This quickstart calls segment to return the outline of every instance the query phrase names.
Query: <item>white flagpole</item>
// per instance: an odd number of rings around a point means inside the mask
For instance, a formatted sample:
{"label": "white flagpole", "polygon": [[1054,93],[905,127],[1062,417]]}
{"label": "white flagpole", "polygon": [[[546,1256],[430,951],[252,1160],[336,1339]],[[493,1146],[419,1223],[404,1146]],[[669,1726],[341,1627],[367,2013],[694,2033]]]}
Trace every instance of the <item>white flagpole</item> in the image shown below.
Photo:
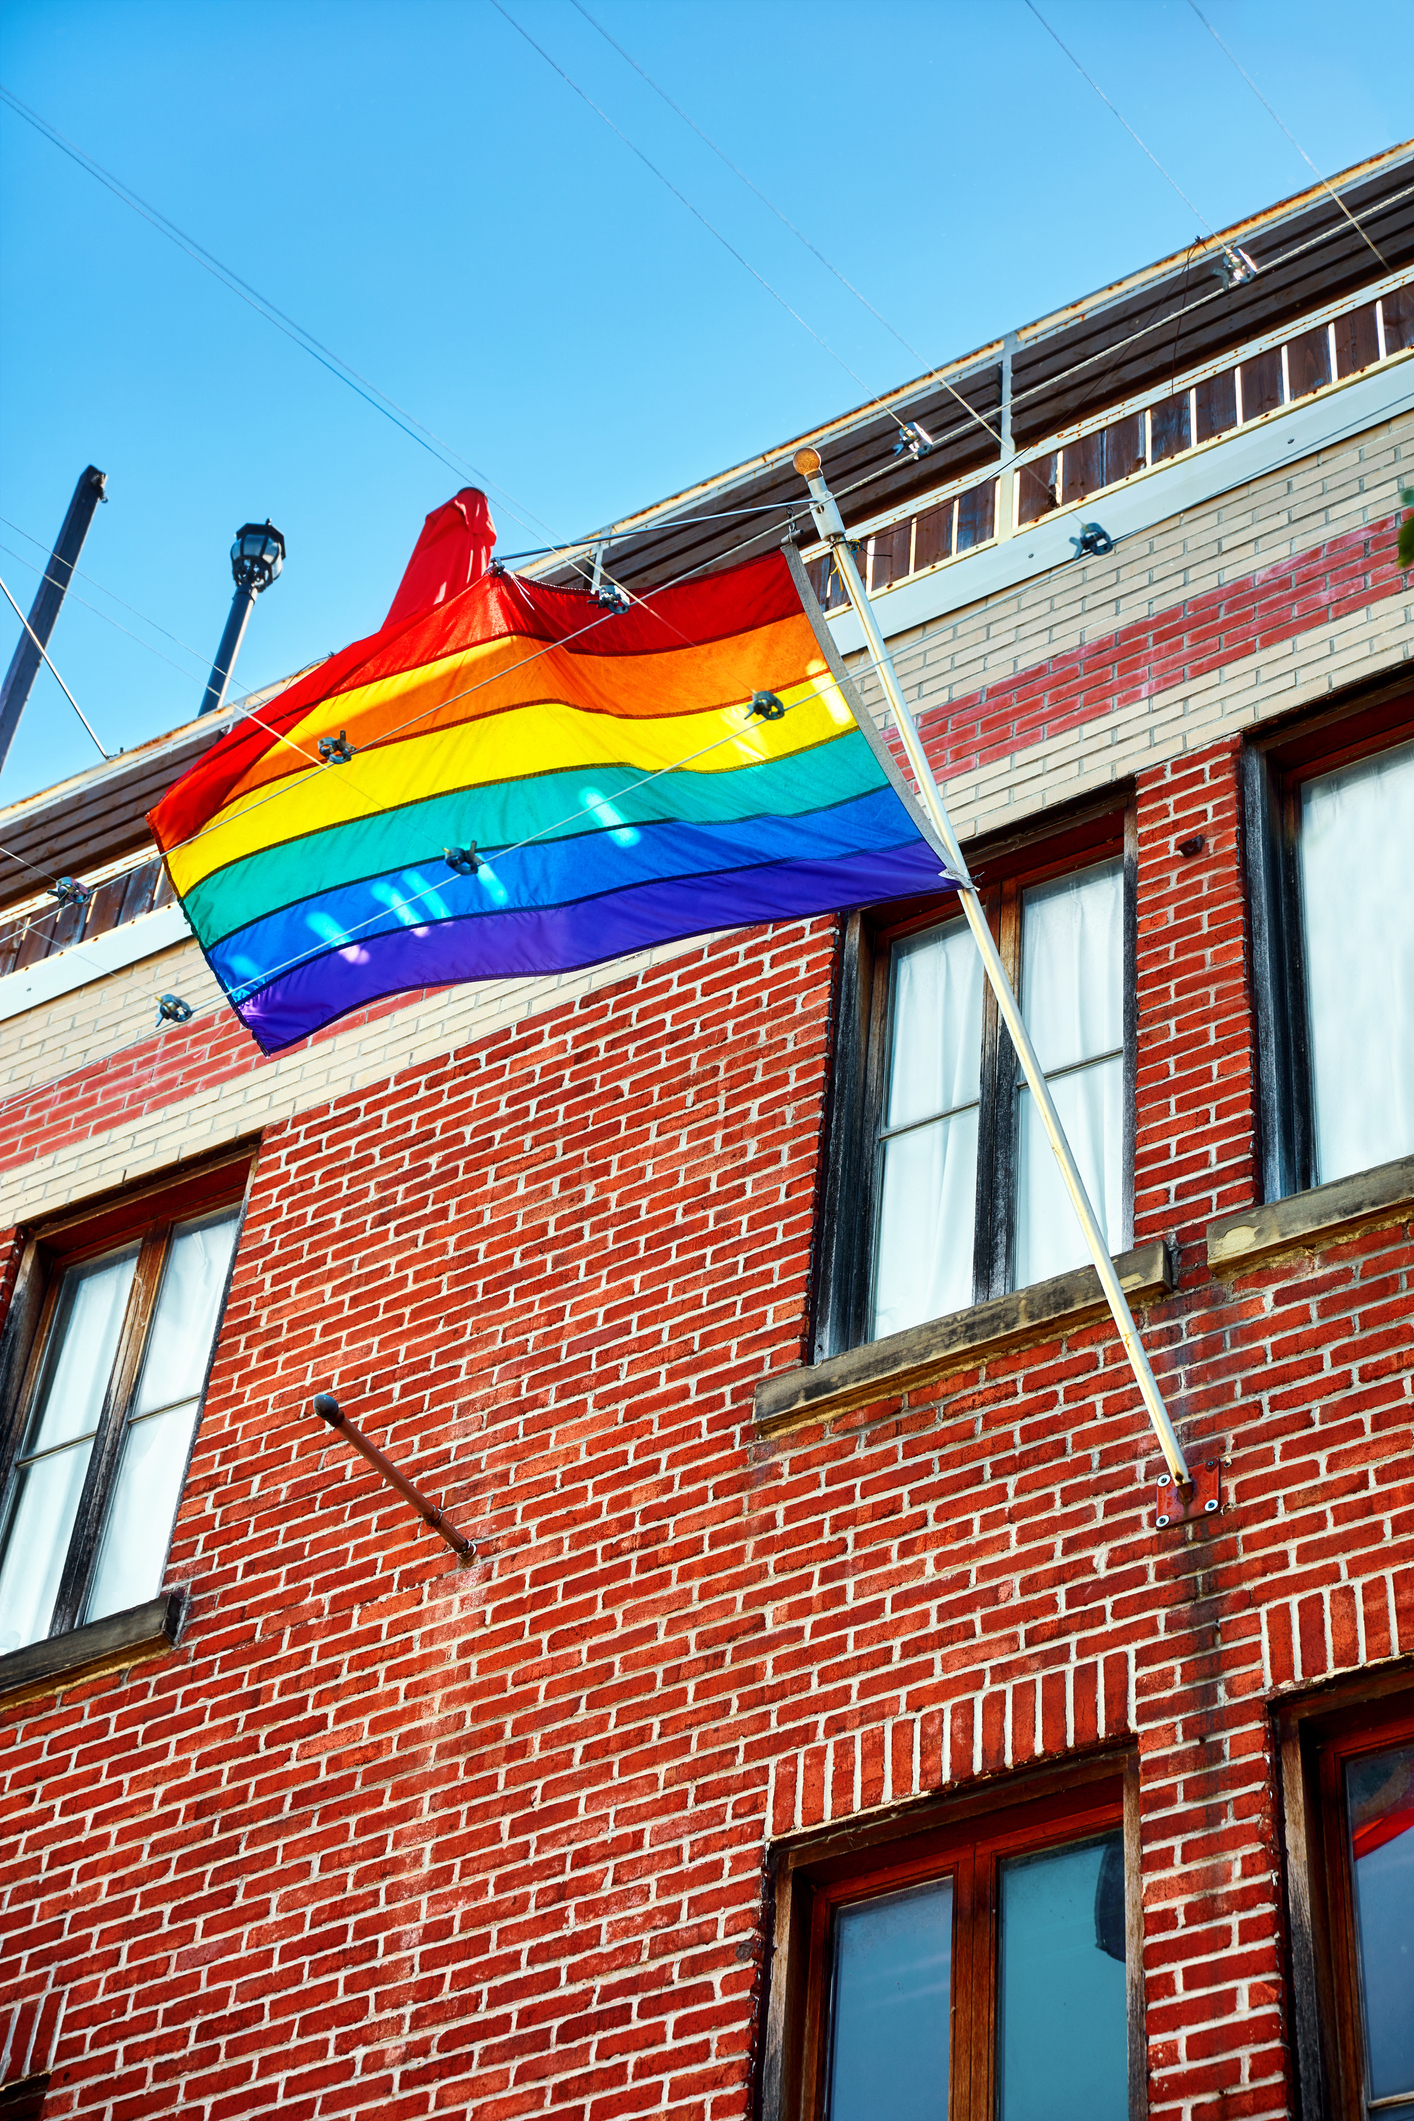
{"label": "white flagpole", "polygon": [[851,551],[836,502],[824,480],[818,451],[804,446],[793,462],[808,484],[816,527],[831,546],[873,661],[893,711],[922,802],[944,846],[959,887],[958,896],[1026,1080],[1033,1095],[1159,1444],[1175,1481],[1186,1488],[1190,1482],[1188,1468],[1059,1116],[977,891],[969,872]]}

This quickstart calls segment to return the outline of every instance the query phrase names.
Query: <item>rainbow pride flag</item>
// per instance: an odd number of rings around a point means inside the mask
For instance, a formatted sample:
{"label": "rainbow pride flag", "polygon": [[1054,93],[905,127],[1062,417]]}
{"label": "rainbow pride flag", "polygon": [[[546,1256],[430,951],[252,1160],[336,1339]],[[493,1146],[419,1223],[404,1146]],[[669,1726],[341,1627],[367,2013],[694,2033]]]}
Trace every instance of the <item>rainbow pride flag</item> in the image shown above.
{"label": "rainbow pride flag", "polygon": [[938,888],[944,860],[881,737],[863,713],[794,553],[782,553],[658,592],[619,612],[590,596],[492,570],[434,607],[400,617],[307,673],[217,743],[152,812],[149,820],[188,919],[230,1002],[266,1053],[278,1051],[347,1013],[389,996],[455,982],[558,972],[689,935],[802,916]]}

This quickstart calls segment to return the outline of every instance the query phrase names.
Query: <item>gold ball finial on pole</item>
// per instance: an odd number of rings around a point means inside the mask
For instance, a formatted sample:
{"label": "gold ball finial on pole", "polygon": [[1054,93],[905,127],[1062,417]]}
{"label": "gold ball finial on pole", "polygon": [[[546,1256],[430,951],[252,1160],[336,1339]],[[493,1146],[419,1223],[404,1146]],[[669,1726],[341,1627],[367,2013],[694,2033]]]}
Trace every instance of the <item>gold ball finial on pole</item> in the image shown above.
{"label": "gold ball finial on pole", "polygon": [[822,460],[818,451],[807,445],[796,451],[793,461],[795,470],[808,479],[820,473]]}

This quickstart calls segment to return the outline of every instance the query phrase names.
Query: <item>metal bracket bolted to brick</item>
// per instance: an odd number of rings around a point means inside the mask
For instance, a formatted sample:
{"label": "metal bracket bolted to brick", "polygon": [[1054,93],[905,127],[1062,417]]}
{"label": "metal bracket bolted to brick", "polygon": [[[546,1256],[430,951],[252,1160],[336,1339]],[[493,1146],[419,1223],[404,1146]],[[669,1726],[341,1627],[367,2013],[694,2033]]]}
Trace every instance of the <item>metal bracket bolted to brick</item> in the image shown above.
{"label": "metal bracket bolted to brick", "polygon": [[1172,1525],[1188,1523],[1218,1514],[1222,1508],[1221,1485],[1221,1452],[1218,1446],[1195,1445],[1188,1448],[1187,1461],[1193,1478],[1186,1490],[1167,1473],[1160,1475],[1155,1486],[1156,1529],[1162,1530]]}

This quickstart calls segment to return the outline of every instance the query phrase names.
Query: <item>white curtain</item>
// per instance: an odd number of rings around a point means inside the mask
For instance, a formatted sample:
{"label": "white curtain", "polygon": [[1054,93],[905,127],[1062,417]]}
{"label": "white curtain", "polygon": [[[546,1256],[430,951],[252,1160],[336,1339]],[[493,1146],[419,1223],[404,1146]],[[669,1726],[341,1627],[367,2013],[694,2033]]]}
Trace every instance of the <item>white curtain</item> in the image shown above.
{"label": "white curtain", "polygon": [[235,1237],[235,1211],[217,1220],[188,1226],[173,1236],[141,1377],[123,1447],[99,1559],[84,1616],[90,1621],[141,1603],[156,1594],[165,1562]]}
{"label": "white curtain", "polygon": [[49,1629],[134,1274],[138,1250],[134,1246],[122,1254],[67,1270],[49,1339],[48,1372],[23,1454],[31,1460],[20,1469],[0,1577],[0,1653],[43,1639]]}
{"label": "white curtain", "polygon": [[1318,1179],[1327,1182],[1414,1151],[1414,899],[1408,867],[1414,844],[1414,743],[1405,745],[1307,782],[1302,789],[1300,863]]}
{"label": "white curtain", "polygon": [[971,1303],[983,985],[981,961],[964,922],[955,922],[900,945],[894,952],[890,1059],[880,1191],[872,1332],[878,1338]]}
{"label": "white curtain", "polygon": [[[1050,1086],[1060,1119],[1111,1250],[1119,1244],[1123,1225],[1122,1118],[1123,1078],[1123,870],[1118,859],[1030,890],[1023,895],[1021,1008]],[[1014,1282],[1020,1288],[1085,1263],[1090,1255],[1032,1097],[1023,1085],[1018,1098],[1017,1175]]]}

